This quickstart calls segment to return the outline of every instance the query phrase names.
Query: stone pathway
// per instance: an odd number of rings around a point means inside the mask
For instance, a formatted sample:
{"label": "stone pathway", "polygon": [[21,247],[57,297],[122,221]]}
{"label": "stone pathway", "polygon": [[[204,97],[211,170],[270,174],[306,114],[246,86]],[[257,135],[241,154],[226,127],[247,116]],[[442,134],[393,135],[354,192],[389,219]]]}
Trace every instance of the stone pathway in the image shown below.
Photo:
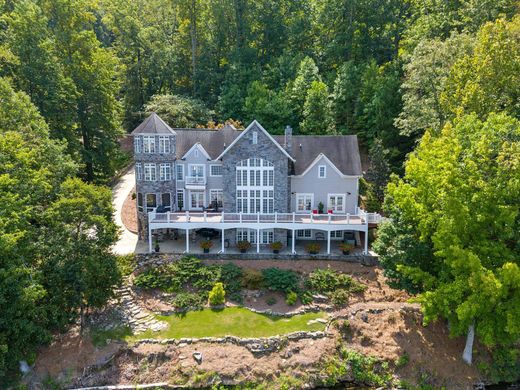
{"label": "stone pathway", "polygon": [[151,313],[144,309],[143,309],[136,303],[130,287],[125,283],[122,287],[116,290],[116,299],[119,303],[119,307],[123,316],[123,320],[131,329],[134,334],[138,334],[150,329],[155,332],[163,329],[167,327],[167,323],[157,320]]}

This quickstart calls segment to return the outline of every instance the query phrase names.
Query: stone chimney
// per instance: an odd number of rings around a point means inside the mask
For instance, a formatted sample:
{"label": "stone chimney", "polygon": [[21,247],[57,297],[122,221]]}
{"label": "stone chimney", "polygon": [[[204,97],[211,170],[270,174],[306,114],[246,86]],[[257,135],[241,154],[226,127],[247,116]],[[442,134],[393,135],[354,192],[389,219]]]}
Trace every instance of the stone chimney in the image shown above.
{"label": "stone chimney", "polygon": [[288,124],[285,129],[285,143],[284,147],[290,155],[292,152],[292,129]]}

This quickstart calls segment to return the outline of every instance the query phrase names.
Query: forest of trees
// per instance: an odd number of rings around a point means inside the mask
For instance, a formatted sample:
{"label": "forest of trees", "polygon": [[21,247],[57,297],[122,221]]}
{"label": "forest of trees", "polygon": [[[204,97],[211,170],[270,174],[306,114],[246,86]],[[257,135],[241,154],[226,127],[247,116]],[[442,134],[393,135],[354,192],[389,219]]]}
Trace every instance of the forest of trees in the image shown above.
{"label": "forest of trees", "polygon": [[[287,124],[298,134],[356,134],[372,162],[364,183],[365,208],[384,211],[392,220],[383,226],[376,246],[385,270],[397,286],[419,294],[428,321],[441,317],[449,320],[451,333],[461,336],[471,326],[484,344],[506,356],[494,372],[498,378],[511,378],[518,364],[518,351],[513,348],[520,335],[519,211],[520,27],[518,0],[318,0],[0,0],[0,376],[50,338],[50,334],[75,321],[85,308],[102,305],[119,276],[108,249],[118,235],[111,219],[110,191],[104,187],[129,161],[117,143],[151,111],[157,111],[173,127],[213,127],[228,121],[245,124],[256,118],[272,133],[281,133]],[[460,286],[460,280],[471,280],[474,286],[490,286],[484,295]],[[89,229],[97,229],[97,236],[88,235]]]}

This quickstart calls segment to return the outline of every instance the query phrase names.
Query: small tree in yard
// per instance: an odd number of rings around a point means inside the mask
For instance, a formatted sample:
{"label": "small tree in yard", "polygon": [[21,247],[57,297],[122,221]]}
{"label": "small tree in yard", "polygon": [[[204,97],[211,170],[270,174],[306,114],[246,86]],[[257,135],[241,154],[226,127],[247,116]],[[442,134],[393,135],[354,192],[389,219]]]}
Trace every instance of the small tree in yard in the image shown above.
{"label": "small tree in yard", "polygon": [[212,289],[209,294],[209,302],[211,306],[215,306],[222,305],[225,303],[225,291],[223,285],[223,283],[219,282],[217,282]]}

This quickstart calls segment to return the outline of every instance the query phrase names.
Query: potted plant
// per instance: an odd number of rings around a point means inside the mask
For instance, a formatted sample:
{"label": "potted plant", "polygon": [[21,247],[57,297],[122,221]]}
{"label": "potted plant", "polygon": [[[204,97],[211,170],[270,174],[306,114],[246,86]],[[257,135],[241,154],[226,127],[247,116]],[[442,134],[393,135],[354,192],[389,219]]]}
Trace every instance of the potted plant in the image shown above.
{"label": "potted plant", "polygon": [[310,254],[313,255],[314,255],[318,254],[321,248],[321,247],[319,243],[310,243],[305,246],[306,251]]}
{"label": "potted plant", "polygon": [[159,252],[160,248],[159,243],[158,241],[155,241],[155,252]]}
{"label": "potted plant", "polygon": [[319,214],[323,214],[324,208],[324,204],[320,201],[318,205],[318,212]]}
{"label": "potted plant", "polygon": [[343,242],[339,244],[339,246],[343,254],[344,255],[348,255],[350,252],[354,247],[355,246],[349,243]]}
{"label": "potted plant", "polygon": [[274,254],[278,254],[280,250],[281,250],[283,246],[282,242],[278,241],[277,241],[270,243],[270,248],[271,248]]}
{"label": "potted plant", "polygon": [[211,247],[213,247],[213,242],[210,240],[205,240],[200,243],[200,247],[203,249],[203,253],[209,253]]}
{"label": "potted plant", "polygon": [[236,244],[237,247],[240,251],[240,253],[246,253],[248,249],[252,248],[251,247],[251,243],[250,242],[246,240],[241,240],[243,241],[238,241]]}

